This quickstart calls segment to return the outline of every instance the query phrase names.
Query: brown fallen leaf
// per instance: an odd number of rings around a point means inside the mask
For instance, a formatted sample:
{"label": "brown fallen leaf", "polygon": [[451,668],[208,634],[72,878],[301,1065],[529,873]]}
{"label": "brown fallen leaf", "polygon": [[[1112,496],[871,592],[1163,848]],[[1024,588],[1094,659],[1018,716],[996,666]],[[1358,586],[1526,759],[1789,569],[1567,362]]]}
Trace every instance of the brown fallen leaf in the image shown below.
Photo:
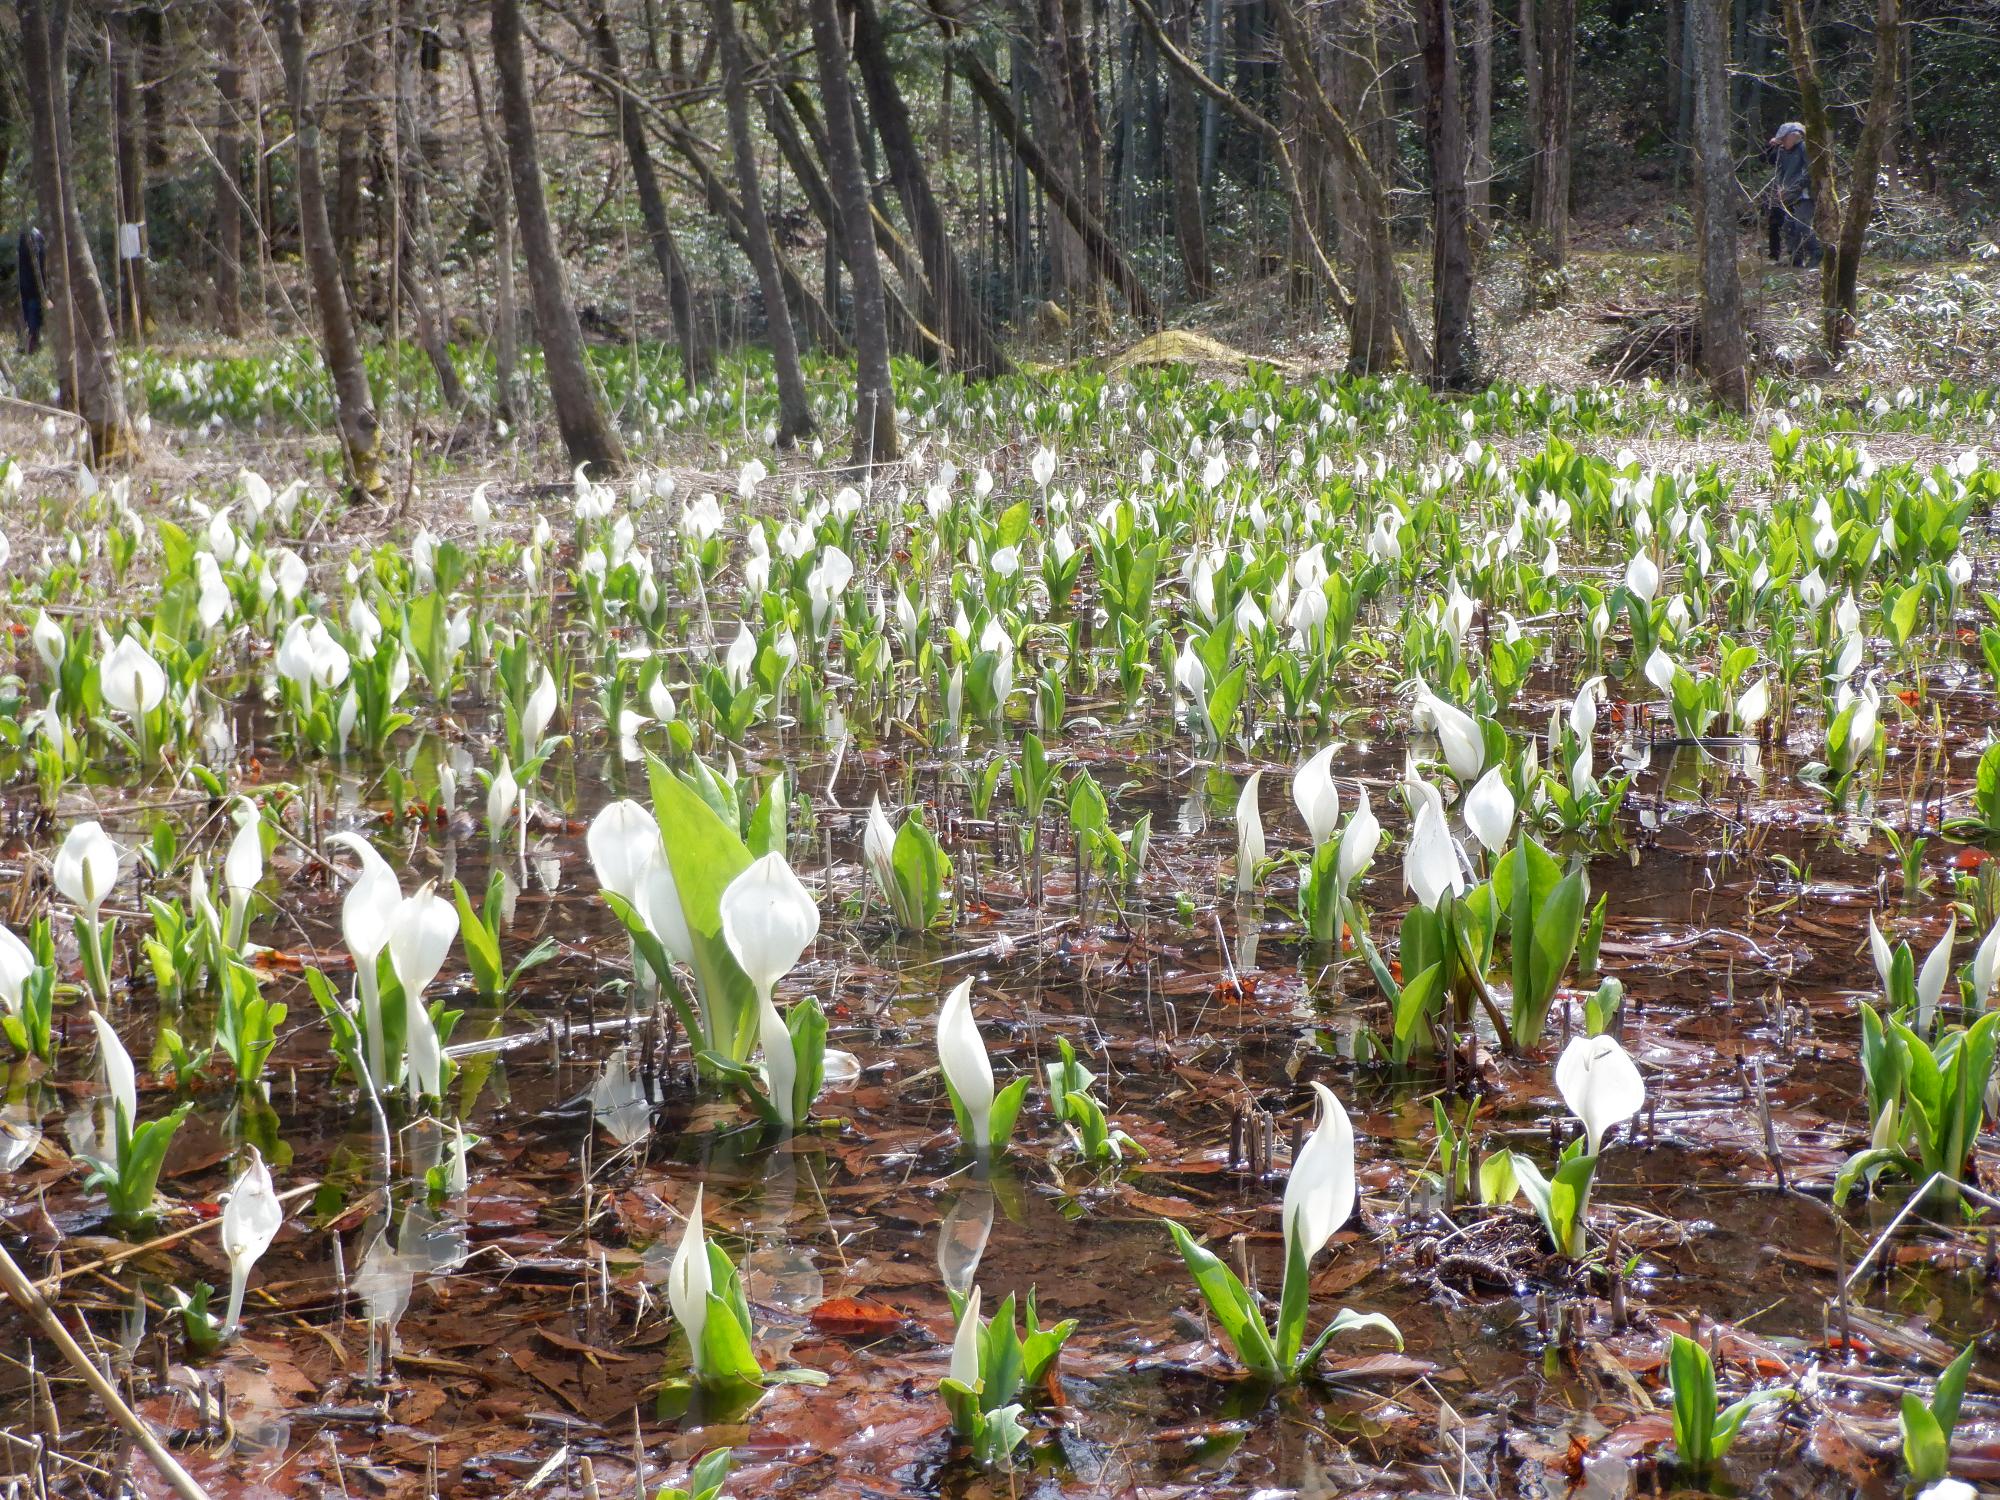
{"label": "brown fallen leaf", "polygon": [[898,1331],[907,1320],[899,1310],[884,1303],[853,1297],[836,1297],[825,1300],[813,1308],[809,1316],[814,1327],[821,1332],[835,1337],[879,1337]]}

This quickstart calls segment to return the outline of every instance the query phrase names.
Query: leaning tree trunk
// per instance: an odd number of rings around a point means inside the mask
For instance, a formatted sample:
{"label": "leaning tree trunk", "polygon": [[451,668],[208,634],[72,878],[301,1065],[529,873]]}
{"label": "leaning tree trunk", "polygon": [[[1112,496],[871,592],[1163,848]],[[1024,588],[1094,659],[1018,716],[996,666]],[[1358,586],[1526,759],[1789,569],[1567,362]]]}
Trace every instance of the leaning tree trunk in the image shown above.
{"label": "leaning tree trunk", "polygon": [[146,180],[145,128],[141,116],[140,85],[143,21],[136,12],[122,11],[105,15],[110,42],[117,220],[113,249],[119,305],[116,320],[127,338],[143,342],[150,307],[145,260]]}
{"label": "leaning tree trunk", "polygon": [[1097,271],[1118,290],[1138,323],[1153,328],[1161,322],[1156,304],[1139,276],[1101,221],[1092,213],[1085,198],[1029,134],[1004,88],[975,50],[972,34],[939,5],[932,11],[955,46],[954,59],[1000,135],[1052,205],[1076,232]]}
{"label": "leaning tree trunk", "polygon": [[787,446],[811,434],[814,424],[802,375],[782,277],[763,202],[749,108],[746,56],[733,13],[734,0],[712,0],[711,12],[720,63],[747,250],[757,275],[765,309],[780,400],[779,444]]}
{"label": "leaning tree trunk", "polygon": [[485,164],[478,198],[491,223],[494,243],[495,301],[489,337],[495,364],[496,388],[494,415],[508,425],[520,421],[523,407],[519,367],[519,324],[516,285],[514,217],[510,210],[505,154],[486,105],[478,60],[461,25],[458,30],[459,50],[465,59],[470,94],[484,152]]}
{"label": "leaning tree trunk", "polygon": [[1403,293],[1395,257],[1387,187],[1347,121],[1323,89],[1306,32],[1290,0],[1270,0],[1292,85],[1308,106],[1308,119],[1350,178],[1359,217],[1357,265],[1366,269],[1357,275],[1348,367],[1353,374],[1378,373],[1405,365],[1420,374],[1426,371],[1428,356]]}
{"label": "leaning tree trunk", "polygon": [[[1166,145],[1176,239],[1183,266],[1188,298],[1198,303],[1214,296],[1215,282],[1208,246],[1200,177],[1200,105],[1185,88],[1174,87],[1166,90]],[[1197,0],[1168,0],[1162,18],[1175,45],[1185,52],[1191,47],[1193,13]]]}
{"label": "leaning tree trunk", "polygon": [[356,259],[363,234],[365,181],[377,129],[374,98],[377,91],[375,45],[377,0],[353,0],[335,13],[347,12],[351,34],[344,38],[342,88],[334,107],[335,164],[331,222],[343,276],[355,301],[361,298]]}
{"label": "leaning tree trunk", "polygon": [[242,296],[243,193],[242,180],[243,134],[243,0],[213,0],[210,19],[218,108],[214,148],[212,226],[216,252],[213,289],[215,314],[221,331],[228,336],[240,335],[242,324]]}
{"label": "leaning tree trunk", "polygon": [[1876,52],[1868,111],[1852,158],[1850,186],[1842,218],[1838,243],[1826,258],[1823,285],[1828,351],[1837,359],[1853,331],[1858,304],[1858,272],[1874,201],[1878,174],[1894,122],[1900,55],[1900,0],[1876,0],[1875,42]]}
{"label": "leaning tree trunk", "polygon": [[101,465],[129,457],[137,442],[127,411],[110,315],[75,197],[67,70],[68,0],[18,0],[22,46],[21,67],[29,111],[32,165],[47,243],[48,271],[44,289],[63,401],[86,423],[93,462]]}
{"label": "leaning tree trunk", "polygon": [[1576,0],[1524,0],[1524,20],[1532,11],[1535,34],[1535,97],[1531,114],[1536,131],[1530,142],[1533,151],[1528,236],[1529,293],[1534,305],[1551,306],[1565,296],[1568,255],[1571,121],[1572,113]]}
{"label": "leaning tree trunk", "polygon": [[399,183],[397,265],[401,293],[414,318],[417,343],[431,363],[443,402],[454,413],[463,412],[469,399],[451,356],[443,308],[433,292],[442,279],[430,274],[429,159],[422,146],[417,74],[427,21],[424,0],[406,0],[392,44],[394,75],[395,134]]}
{"label": "leaning tree trunk", "polygon": [[[748,217],[741,203],[729,192],[718,171],[705,154],[707,145],[683,124],[661,115],[657,119],[667,143],[686,161],[700,183],[706,203],[733,244],[756,267]],[[773,258],[785,304],[810,337],[833,357],[844,359],[849,351],[846,339],[823,304],[785,259],[777,255],[773,249]],[[782,111],[770,110],[765,113],[773,122],[784,118]]]}
{"label": "leaning tree trunk", "polygon": [[1858,300],[1858,267],[1896,93],[1900,12],[1899,0],[1877,0],[1875,61],[1868,111],[1854,157],[1847,204],[1842,203],[1832,153],[1833,134],[1803,0],[1783,0],[1782,15],[1800,101],[1800,121],[1805,125],[1808,168],[1815,205],[1815,229],[1823,247],[1822,271],[1823,335],[1828,351],[1837,358],[1851,333]]}
{"label": "leaning tree trunk", "polygon": [[618,113],[620,134],[632,172],[634,188],[655,260],[665,288],[681,354],[684,385],[691,392],[706,384],[713,376],[713,356],[698,326],[691,285],[668,214],[640,111],[626,84],[621,54],[608,9],[601,1],[591,8],[590,35],[599,66],[609,82],[607,90]]}
{"label": "leaning tree trunk", "polygon": [[305,37],[298,0],[276,0],[273,9],[296,147],[296,180],[301,246],[313,299],[318,308],[325,358],[334,388],[335,413],[348,481],[355,497],[385,501],[389,488],[381,466],[377,418],[329,215],[321,167],[321,126],[311,95]]}
{"label": "leaning tree trunk", "polygon": [[[800,191],[826,233],[825,284],[828,300],[837,299],[841,266],[850,265],[855,252],[848,239],[845,221],[821,167],[828,153],[824,129],[811,112],[811,99],[802,84],[792,83],[763,94],[763,112],[768,128]],[[891,354],[900,353],[933,364],[941,363],[943,351],[937,336],[886,282],[882,293]],[[915,255],[882,215],[873,214],[873,246],[863,246],[863,254],[885,254],[919,302],[925,299],[928,290]],[[844,359],[848,348],[844,337],[828,343],[810,309],[804,310],[799,322],[822,347]],[[787,282],[787,296],[796,311],[800,311],[797,289]]]}
{"label": "leaning tree trunk", "polygon": [[1433,319],[1432,384],[1439,389],[1466,389],[1477,381],[1478,353],[1475,336],[1464,116],[1460,101],[1456,44],[1450,0],[1418,0],[1424,83],[1424,126],[1432,180],[1433,234]]}
{"label": "leaning tree trunk", "polygon": [[1007,374],[1010,367],[982,313],[954,252],[944,214],[937,203],[909,115],[907,105],[890,64],[874,0],[852,0],[854,57],[868,95],[872,119],[917,246],[932,293],[937,331],[955,367],[973,381]]}
{"label": "leaning tree trunk", "polygon": [[849,255],[849,267],[853,288],[857,372],[853,463],[861,468],[895,460],[899,449],[880,262],[875,252],[874,231],[854,120],[854,104],[849,82],[847,54],[833,0],[810,0],[811,28],[818,69],[827,140],[826,164]]}
{"label": "leaning tree trunk", "polygon": [[1699,256],[1701,299],[1701,365],[1718,400],[1738,412],[1749,410],[1750,374],[1742,312],[1742,295],[1737,253],[1737,205],[1739,190],[1729,146],[1731,116],[1727,72],[1727,37],[1730,0],[1687,0],[1694,8],[1694,58],[1696,174],[1695,222]]}
{"label": "leaning tree trunk", "polygon": [[624,447],[607,414],[597,383],[584,357],[581,330],[569,290],[546,200],[524,58],[518,0],[492,0],[492,42],[500,85],[499,110],[522,249],[525,256],[537,330],[543,349],[545,372],[560,431],[570,462],[601,476],[622,469],[626,460]]}
{"label": "leaning tree trunk", "polygon": [[1469,204],[1474,231],[1483,245],[1491,234],[1492,127],[1493,121],[1493,55],[1494,21],[1493,0],[1474,0],[1472,45],[1473,67],[1469,180]]}

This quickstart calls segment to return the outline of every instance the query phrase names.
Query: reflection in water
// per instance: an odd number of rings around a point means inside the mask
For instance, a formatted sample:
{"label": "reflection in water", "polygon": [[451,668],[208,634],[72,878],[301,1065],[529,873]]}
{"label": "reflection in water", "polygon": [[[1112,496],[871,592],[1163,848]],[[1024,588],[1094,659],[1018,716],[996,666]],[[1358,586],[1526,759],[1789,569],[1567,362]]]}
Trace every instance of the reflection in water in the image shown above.
{"label": "reflection in water", "polygon": [[996,1202],[993,1188],[987,1181],[971,1181],[962,1187],[940,1222],[937,1257],[942,1281],[947,1289],[961,1296],[969,1295],[993,1228]]}
{"label": "reflection in water", "polygon": [[[31,1157],[43,1136],[38,1109],[31,1107],[26,1098],[18,1095],[8,1099],[4,1107],[0,1107],[0,1173],[12,1173]],[[71,1140],[76,1141],[72,1127]]]}
{"label": "reflection in water", "polygon": [[[464,1224],[445,1220],[421,1197],[405,1207],[394,1241],[386,1224],[375,1233],[353,1281],[353,1291],[362,1299],[371,1334],[370,1367],[378,1378],[385,1378],[398,1348],[397,1328],[408,1307],[416,1276],[451,1273],[464,1264],[470,1251]],[[378,1360],[375,1336],[378,1329],[383,1337]]]}
{"label": "reflection in water", "polygon": [[591,1093],[593,1111],[596,1121],[619,1146],[632,1146],[646,1139],[652,1127],[652,1109],[630,1068],[627,1047],[621,1044],[610,1053]]}

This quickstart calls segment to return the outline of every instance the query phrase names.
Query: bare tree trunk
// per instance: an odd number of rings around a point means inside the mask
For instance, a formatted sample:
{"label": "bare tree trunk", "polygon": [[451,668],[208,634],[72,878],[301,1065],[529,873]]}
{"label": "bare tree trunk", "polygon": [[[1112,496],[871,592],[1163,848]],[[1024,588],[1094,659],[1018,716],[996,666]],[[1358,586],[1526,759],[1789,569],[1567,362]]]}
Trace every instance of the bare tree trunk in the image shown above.
{"label": "bare tree trunk", "polygon": [[214,149],[212,231],[216,247],[214,282],[214,308],[220,330],[227,336],[239,336],[242,326],[242,282],[243,196],[242,173],[243,135],[243,0],[212,0],[210,15],[218,109]]}
{"label": "bare tree trunk", "polygon": [[608,91],[618,112],[620,130],[648,237],[668,298],[680,350],[685,386],[691,391],[707,383],[713,375],[713,356],[697,324],[693,294],[679,246],[671,226],[640,111],[624,86],[625,78],[620,51],[607,7],[599,0],[591,8],[590,36],[602,70],[618,86]]}
{"label": "bare tree trunk", "polygon": [[22,42],[21,67],[29,111],[32,164],[48,250],[45,298],[54,332],[53,348],[64,404],[85,419],[94,463],[105,464],[123,460],[136,448],[136,437],[127,412],[110,315],[75,198],[70,130],[67,58],[68,0],[18,0]]}
{"label": "bare tree trunk", "polygon": [[[660,115],[658,121],[669,144],[684,159],[700,181],[708,205],[719,220],[724,231],[755,268],[747,217],[739,201],[728,191],[714,165],[705,157],[706,144],[682,125]],[[781,293],[801,328],[833,357],[846,358],[847,342],[823,305],[783,257],[773,247],[773,261],[780,281]]]}
{"label": "bare tree trunk", "polygon": [[1695,210],[1701,286],[1701,363],[1718,401],[1738,411],[1748,411],[1750,398],[1749,362],[1742,317],[1740,276],[1737,254],[1737,206],[1739,191],[1729,146],[1731,114],[1727,70],[1728,0],[1686,0],[1696,7],[1694,70],[1697,180]]}
{"label": "bare tree trunk", "polygon": [[273,9],[294,134],[301,246],[314,301],[318,307],[324,355],[334,387],[335,411],[348,481],[355,498],[385,500],[389,486],[381,468],[377,418],[328,213],[320,160],[321,127],[311,96],[306,45],[298,0],[275,0]]}
{"label": "bare tree trunk", "polygon": [[492,41],[500,87],[499,110],[522,249],[527,260],[536,327],[543,350],[544,368],[560,431],[570,461],[602,476],[625,466],[625,449],[607,414],[597,383],[584,357],[581,333],[547,205],[522,46],[518,0],[492,0]]}
{"label": "bare tree trunk", "polygon": [[1290,0],[1270,0],[1292,84],[1309,107],[1309,119],[1349,177],[1354,192],[1360,242],[1356,257],[1357,272],[1348,366],[1351,373],[1374,373],[1405,365],[1420,373],[1427,369],[1428,356],[1404,296],[1395,259],[1387,188],[1351,127],[1322,88],[1309,39]]}
{"label": "bare tree trunk", "polygon": [[[1101,223],[1105,218],[1101,155],[1102,143],[1089,71],[1082,53],[1081,6],[1074,0],[1037,0],[1034,9],[1040,44],[1038,66],[1035,71],[1038,130],[1066,180],[1078,191],[1087,214]],[[1109,313],[1097,267],[1073,225],[1064,219],[1051,225],[1051,247],[1061,301],[1096,331],[1108,326]]]}
{"label": "bare tree trunk", "polygon": [[903,96],[890,65],[874,0],[852,0],[854,55],[870,102],[870,110],[931,288],[938,333],[955,365],[971,380],[984,380],[1007,373],[1010,367],[968,285],[953,248],[944,215],[937,203]]}
{"label": "bare tree trunk", "polygon": [[357,278],[357,253],[363,230],[364,195],[374,128],[376,0],[352,0],[347,8],[351,33],[344,41],[341,94],[335,106],[335,184],[332,224],[341,270],[352,300],[358,305],[362,289]]}
{"label": "bare tree trunk", "polygon": [[[1209,253],[1200,179],[1200,105],[1184,87],[1167,89],[1165,105],[1168,162],[1177,244],[1180,252],[1189,299],[1198,303],[1215,295],[1214,273]],[[1191,45],[1193,14],[1197,0],[1169,0],[1162,18],[1175,45],[1186,53]]]}
{"label": "bare tree trunk", "polygon": [[504,152],[486,106],[478,61],[462,24],[458,27],[459,49],[465,59],[472,101],[486,159],[480,196],[494,233],[495,301],[490,335],[496,375],[495,415],[507,424],[519,422],[522,412],[519,366],[519,326],[516,285],[514,224],[504,163]]}
{"label": "bare tree trunk", "polygon": [[711,0],[711,11],[722,69],[726,109],[739,190],[745,240],[762,292],[780,399],[779,444],[790,445],[809,435],[814,427],[777,256],[765,211],[757,167],[748,96],[747,60],[733,13],[734,0]]}
{"label": "bare tree trunk", "polygon": [[847,249],[854,299],[857,359],[855,424],[852,461],[859,468],[895,460],[899,447],[880,263],[876,253],[868,192],[860,157],[846,51],[834,0],[810,0],[809,12],[826,128],[826,163]]}
{"label": "bare tree trunk", "polygon": [[1893,126],[1898,90],[1898,70],[1900,59],[1900,0],[1876,0],[1875,39],[1876,52],[1868,110],[1852,159],[1850,186],[1842,217],[1840,238],[1827,257],[1832,273],[1825,283],[1826,336],[1829,352],[1838,358],[1852,333],[1858,305],[1858,272],[1875,197],[1878,175]]}
{"label": "bare tree trunk", "polygon": [[1483,244],[1490,237],[1492,221],[1492,169],[1493,80],[1492,73],[1494,26],[1493,0],[1474,0],[1472,45],[1473,71],[1470,158],[1468,190],[1474,233]]}
{"label": "bare tree trunk", "polygon": [[1151,327],[1160,324],[1157,306],[1119,247],[1062,172],[1028,134],[1002,86],[974,50],[956,21],[939,11],[940,23],[957,46],[954,59],[1003,138],[1013,149],[1018,160],[1069,225],[1075,229],[1101,275],[1116,287],[1139,323]]}
{"label": "bare tree trunk", "polygon": [[140,92],[142,21],[133,11],[106,9],[104,18],[110,40],[117,221],[113,243],[115,278],[119,293],[118,322],[128,339],[143,340],[150,306],[146,285],[145,240],[145,129],[141,114]]}
{"label": "bare tree trunk", "polygon": [[1450,0],[1418,0],[1424,84],[1424,125],[1432,182],[1433,232],[1433,301],[1432,384],[1439,389],[1464,389],[1476,383],[1479,363],[1475,332],[1466,173],[1466,139],[1458,82],[1457,51]]}
{"label": "bare tree trunk", "polygon": [[1783,0],[1782,15],[1800,101],[1800,121],[1805,125],[1808,168],[1815,204],[1815,228],[1823,250],[1822,266],[1823,336],[1829,352],[1838,358],[1850,336],[1858,300],[1858,268],[1882,156],[1895,105],[1901,7],[1897,0],[1876,0],[1876,52],[1868,111],[1852,163],[1848,202],[1842,203],[1832,153],[1833,134],[1803,0]]}
{"label": "bare tree trunk", "polygon": [[443,311],[433,293],[440,281],[429,274],[429,159],[422,146],[422,128],[418,97],[421,36],[428,25],[425,0],[403,0],[392,48],[395,89],[394,98],[400,198],[397,254],[399,282],[404,301],[414,315],[416,339],[432,366],[443,402],[453,413],[463,412],[468,398],[450,354]]}
{"label": "bare tree trunk", "polygon": [[[813,213],[826,230],[825,283],[828,300],[837,302],[841,265],[851,265],[854,253],[842,214],[820,165],[828,153],[825,132],[811,112],[811,98],[803,84],[792,83],[764,94],[763,112],[771,133]],[[885,320],[891,349],[936,365],[944,354],[936,336],[891,288],[883,286]],[[884,253],[920,303],[926,299],[927,289],[914,253],[883,216],[871,213],[872,247],[864,244],[863,253]],[[814,338],[821,336],[810,312],[800,320]],[[847,341],[838,338],[829,345],[822,339],[823,346],[844,353]],[[787,283],[787,298],[798,312],[797,292]]]}
{"label": "bare tree trunk", "polygon": [[1566,293],[1570,180],[1570,150],[1575,40],[1575,0],[1523,0],[1524,10],[1534,14],[1537,61],[1533,123],[1538,127],[1530,142],[1534,152],[1528,233],[1530,295],[1536,305],[1547,306],[1560,302]]}

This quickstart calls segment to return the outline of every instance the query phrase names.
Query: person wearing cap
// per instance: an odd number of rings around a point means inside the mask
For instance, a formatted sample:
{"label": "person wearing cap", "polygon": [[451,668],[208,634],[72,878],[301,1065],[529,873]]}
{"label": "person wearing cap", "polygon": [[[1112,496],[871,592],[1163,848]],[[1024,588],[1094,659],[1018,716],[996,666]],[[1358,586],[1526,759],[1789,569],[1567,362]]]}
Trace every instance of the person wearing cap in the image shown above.
{"label": "person wearing cap", "polygon": [[1775,168],[1767,199],[1767,223],[1770,258],[1775,262],[1788,255],[1794,266],[1818,265],[1822,250],[1813,229],[1814,212],[1803,125],[1795,121],[1782,124],[1767,145],[1766,155]]}

